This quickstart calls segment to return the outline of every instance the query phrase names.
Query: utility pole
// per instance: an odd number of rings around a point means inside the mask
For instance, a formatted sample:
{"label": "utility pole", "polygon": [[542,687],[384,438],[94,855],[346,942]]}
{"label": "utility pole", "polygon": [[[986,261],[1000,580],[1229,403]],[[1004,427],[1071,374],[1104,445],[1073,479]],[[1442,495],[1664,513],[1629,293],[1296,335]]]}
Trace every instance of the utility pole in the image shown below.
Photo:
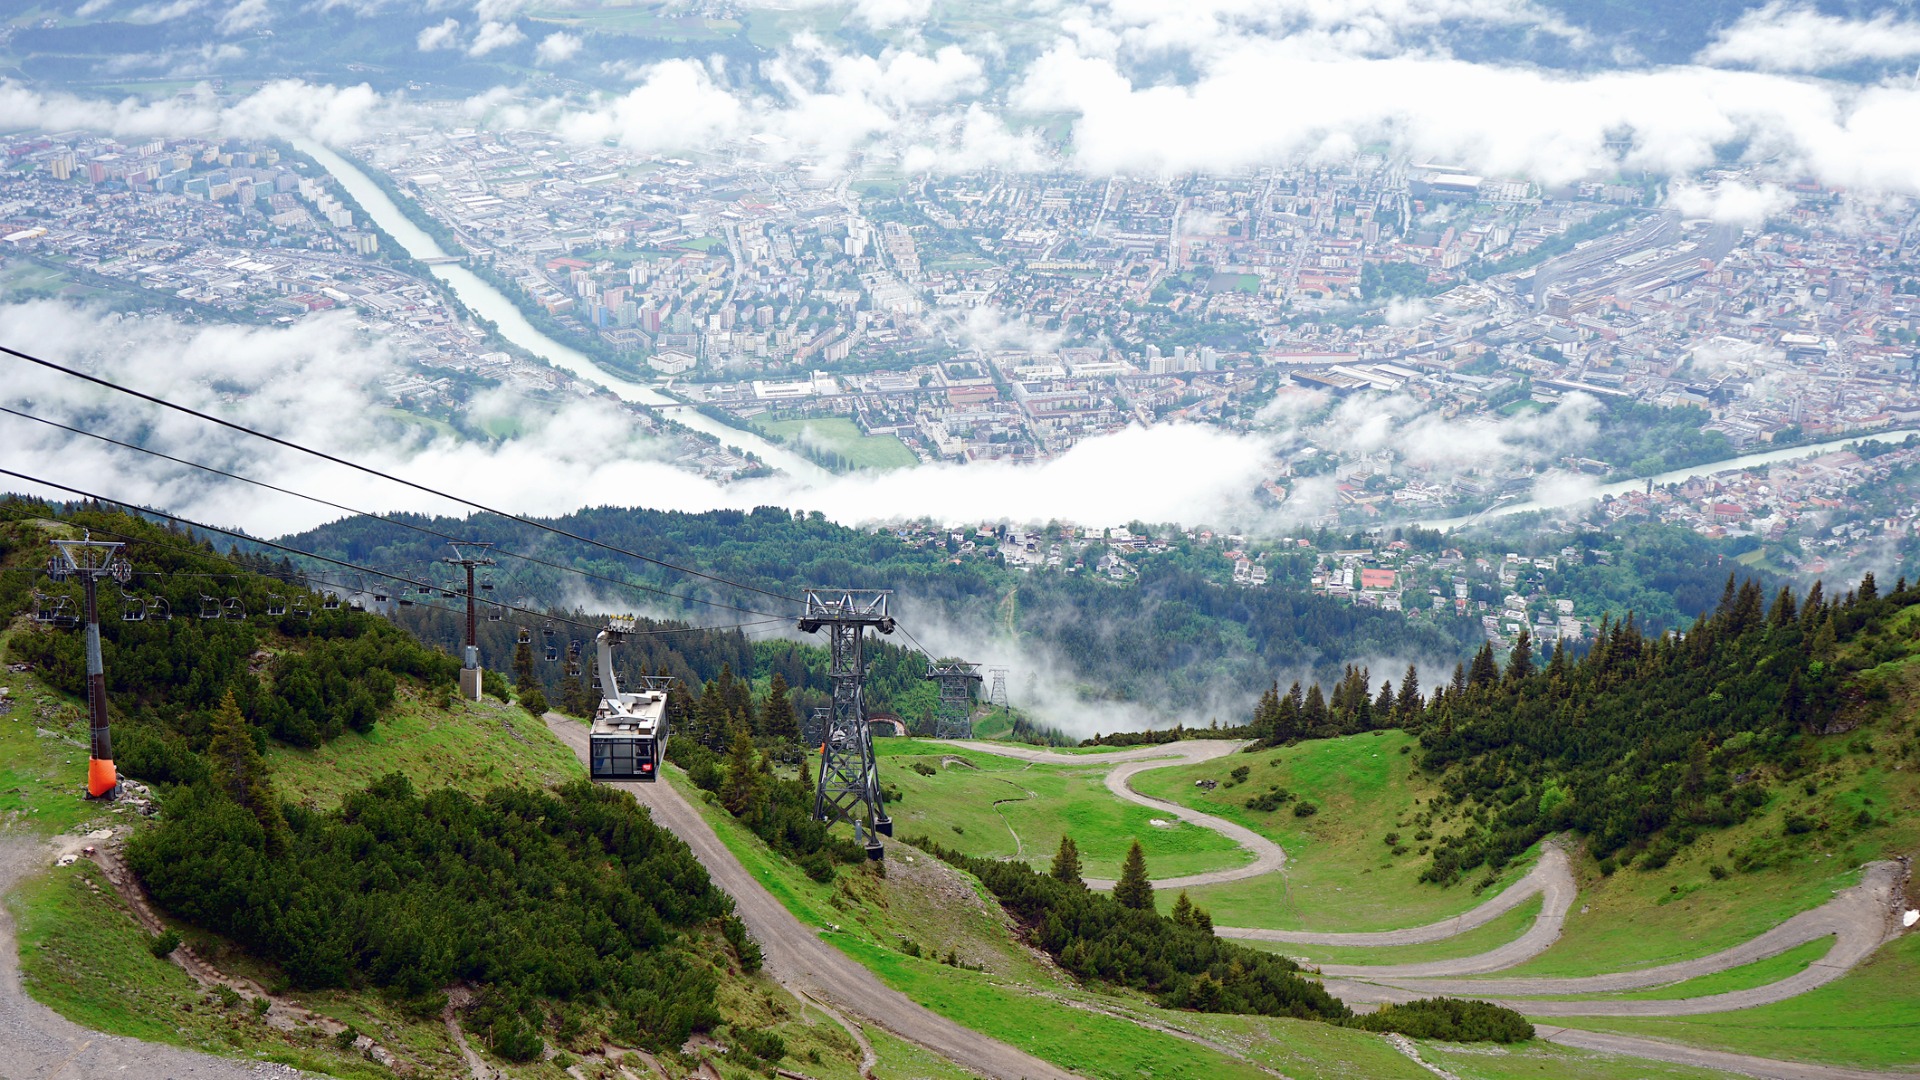
{"label": "utility pole", "polygon": [[932,662],[923,678],[939,683],[939,699],[937,708],[935,737],[943,739],[966,739],[972,737],[972,708],[975,689],[982,680],[978,665],[961,661],[950,661],[945,663]]}
{"label": "utility pole", "polygon": [[99,580],[110,577],[124,586],[132,577],[131,565],[121,556],[122,543],[91,541],[89,532],[84,540],[52,540],[58,553],[49,560],[48,573],[56,581],[78,574],[84,589],[85,618],[86,680],[90,726],[90,753],[87,788],[88,798],[111,800],[118,795],[119,784],[112,754],[99,620],[97,590]]}
{"label": "utility pole", "polygon": [[888,612],[890,590],[838,590],[808,589],[798,628],[807,633],[829,630],[832,707],[823,736],[814,818],[823,822],[845,821],[853,827],[856,842],[864,846],[870,859],[877,860],[884,856],[879,836],[892,836],[892,822],[884,810],[864,700],[864,681],[868,672],[864,650],[865,631],[870,627],[883,634],[891,634],[896,624]]}
{"label": "utility pole", "polygon": [[1010,707],[1007,689],[1007,683],[1008,669],[1003,667],[995,667],[990,669],[992,680],[989,695],[989,704],[1007,709]]}
{"label": "utility pole", "polygon": [[495,565],[495,560],[485,553],[494,545],[486,542],[449,542],[455,554],[441,561],[450,565],[463,567],[465,572],[465,648],[460,679],[460,690],[463,697],[473,701],[481,700],[483,668],[480,664],[477,640],[477,612],[475,590],[475,567]]}

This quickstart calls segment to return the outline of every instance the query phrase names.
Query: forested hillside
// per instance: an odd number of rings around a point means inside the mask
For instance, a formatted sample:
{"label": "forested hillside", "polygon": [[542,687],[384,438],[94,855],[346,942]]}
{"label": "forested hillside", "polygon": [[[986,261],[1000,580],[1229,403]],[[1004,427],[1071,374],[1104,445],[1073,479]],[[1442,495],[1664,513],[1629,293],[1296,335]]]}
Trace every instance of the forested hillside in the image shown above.
{"label": "forested hillside", "polygon": [[[1631,619],[1608,625],[1582,657],[1561,646],[1542,659],[1524,634],[1503,661],[1488,647],[1425,690],[1415,669],[1374,689],[1369,672],[1350,669],[1328,694],[1318,685],[1269,688],[1251,719],[1262,746],[1394,726],[1420,733],[1421,768],[1440,777],[1443,793],[1408,823],[1408,839],[1432,853],[1427,879],[1447,884],[1482,866],[1497,871],[1545,835],[1570,828],[1583,834],[1605,873],[1630,862],[1656,869],[1713,831],[1743,822],[1793,784],[1811,798],[1821,791],[1812,774],[1833,751],[1914,758],[1920,747],[1911,737],[1880,748],[1861,738],[1836,748],[1815,738],[1845,733],[1913,692],[1914,665],[1920,661],[1920,591],[1903,580],[1883,594],[1870,574],[1856,590],[1830,597],[1818,582],[1802,597],[1783,587],[1768,601],[1758,584],[1727,579],[1722,602],[1683,633],[1646,634]],[[1849,805],[1787,816],[1783,836],[1752,841],[1725,856],[1732,871],[1756,870],[1797,853],[1817,832],[1873,830],[1885,812]],[[1277,810],[1285,795],[1256,808]]]}
{"label": "forested hillside", "polygon": [[[1468,621],[1421,622],[1292,589],[1226,589],[1182,550],[1138,558],[1139,576],[1121,585],[1090,573],[1017,573],[980,557],[957,561],[947,551],[906,546],[892,533],[856,530],[772,508],[692,514],[601,507],[554,520],[553,525],[581,536],[758,588],[790,595],[814,585],[893,589],[902,623],[922,626],[936,619],[985,639],[1012,628],[1025,646],[1046,651],[1068,668],[1080,696],[1168,705],[1253,695],[1278,670],[1336,671],[1355,658],[1383,655],[1438,657],[1466,655],[1473,627]],[[508,557],[498,567],[498,594],[571,607],[589,586],[604,607],[662,611],[704,626],[764,618],[682,599],[687,597],[790,618],[790,606],[760,594],[697,580],[512,522],[478,515],[470,520],[399,518],[438,533],[466,536],[633,586],[591,581]],[[385,521],[356,517],[285,539],[290,545],[411,577],[427,573],[446,552],[444,540]],[[503,644],[511,640],[507,627],[492,631]],[[911,704],[895,710],[913,716],[919,709]]]}

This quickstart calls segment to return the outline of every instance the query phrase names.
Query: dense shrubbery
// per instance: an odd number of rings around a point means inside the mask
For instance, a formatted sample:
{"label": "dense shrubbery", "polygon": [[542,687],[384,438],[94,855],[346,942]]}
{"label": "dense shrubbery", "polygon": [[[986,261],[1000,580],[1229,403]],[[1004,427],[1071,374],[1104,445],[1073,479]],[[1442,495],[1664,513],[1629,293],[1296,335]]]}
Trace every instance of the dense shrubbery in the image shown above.
{"label": "dense shrubbery", "polygon": [[1151,907],[1133,908],[1074,883],[1036,872],[1024,864],[965,856],[924,838],[914,844],[976,875],[1025,928],[1029,938],[1079,978],[1096,979],[1147,991],[1168,1007],[1207,1011],[1339,1020],[1352,1014],[1317,984],[1301,978],[1292,960],[1219,940],[1198,917],[1182,921],[1157,914]]}
{"label": "dense shrubbery", "polygon": [[1430,998],[1397,1005],[1385,1004],[1373,1013],[1356,1016],[1345,1022],[1349,1026],[1379,1032],[1397,1032],[1411,1037],[1459,1042],[1485,1041],[1503,1043],[1526,1041],[1534,1036],[1534,1027],[1515,1011],[1486,1002],[1445,998]]}
{"label": "dense shrubbery", "polygon": [[599,1024],[615,1042],[677,1048],[689,1032],[716,1023],[714,975],[689,946],[687,931],[727,915],[730,906],[683,843],[656,825],[628,795],[579,781],[551,793],[500,787],[478,798],[450,788],[420,795],[397,773],[347,797],[338,812],[321,814],[286,804],[284,827],[265,821],[216,786],[194,784],[171,793],[161,826],[133,837],[127,862],[168,912],[228,937],[275,964],[299,987],[318,988],[373,984],[417,1003],[462,980],[488,986],[475,1012],[496,1051],[515,1060],[537,1054],[548,1009]]}
{"label": "dense shrubbery", "polygon": [[862,862],[866,855],[860,846],[831,834],[828,825],[812,818],[816,788],[803,769],[796,779],[783,779],[770,770],[770,758],[755,754],[750,736],[735,740],[734,751],[724,758],[687,736],[676,734],[669,741],[668,760],[686,770],[690,780],[703,790],[717,795],[725,808],[776,851],[794,861],[814,880],[831,881],[835,865]]}

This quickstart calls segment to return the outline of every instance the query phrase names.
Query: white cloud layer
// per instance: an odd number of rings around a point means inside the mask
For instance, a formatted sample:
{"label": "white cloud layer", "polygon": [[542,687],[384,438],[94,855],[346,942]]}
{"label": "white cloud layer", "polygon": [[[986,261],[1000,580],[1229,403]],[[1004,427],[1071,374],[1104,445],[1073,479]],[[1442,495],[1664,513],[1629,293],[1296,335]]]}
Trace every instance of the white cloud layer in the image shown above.
{"label": "white cloud layer", "polygon": [[1887,62],[1920,56],[1920,23],[1896,18],[1890,10],[1866,20],[1827,15],[1806,4],[1775,2],[1748,12],[1721,33],[1696,58],[1704,64],[1752,67],[1770,71],[1817,72],[1861,62]]}
{"label": "white cloud layer", "polygon": [[1794,197],[1773,182],[1753,185],[1735,181],[1728,181],[1709,186],[1678,178],[1673,183],[1668,192],[1668,204],[1687,216],[1708,218],[1720,223],[1756,228],[1768,218],[1793,206]]}

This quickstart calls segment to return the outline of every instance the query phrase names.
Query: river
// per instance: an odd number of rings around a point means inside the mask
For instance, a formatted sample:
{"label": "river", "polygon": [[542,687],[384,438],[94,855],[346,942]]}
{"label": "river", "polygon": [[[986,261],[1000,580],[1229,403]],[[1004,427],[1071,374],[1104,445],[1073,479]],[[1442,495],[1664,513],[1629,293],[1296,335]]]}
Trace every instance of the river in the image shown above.
{"label": "river", "polygon": [[[805,458],[754,433],[731,427],[686,406],[654,385],[627,380],[607,372],[582,353],[541,333],[504,294],[460,264],[439,264],[429,268],[473,313],[492,322],[508,341],[590,383],[604,387],[626,401],[672,409],[671,418],[687,427],[716,437],[721,443],[751,452],[767,463],[798,478],[816,480],[828,477],[826,471]],[[366,214],[411,256],[422,261],[448,257],[431,236],[417,227],[363,171],[339,154],[310,139],[295,138],[292,144],[323,166],[359,204]]]}
{"label": "river", "polygon": [[1733,458],[1665,472],[1654,476],[1602,485],[1557,499],[1537,500],[1501,505],[1475,514],[1445,519],[1416,522],[1419,527],[1447,531],[1499,517],[1558,508],[1644,490],[1650,479],[1655,488],[1721,473],[1736,471],[1833,452],[1870,438],[1886,442],[1898,442],[1920,432],[1912,429],[1859,433],[1838,439],[1786,448],[1754,452]]}

